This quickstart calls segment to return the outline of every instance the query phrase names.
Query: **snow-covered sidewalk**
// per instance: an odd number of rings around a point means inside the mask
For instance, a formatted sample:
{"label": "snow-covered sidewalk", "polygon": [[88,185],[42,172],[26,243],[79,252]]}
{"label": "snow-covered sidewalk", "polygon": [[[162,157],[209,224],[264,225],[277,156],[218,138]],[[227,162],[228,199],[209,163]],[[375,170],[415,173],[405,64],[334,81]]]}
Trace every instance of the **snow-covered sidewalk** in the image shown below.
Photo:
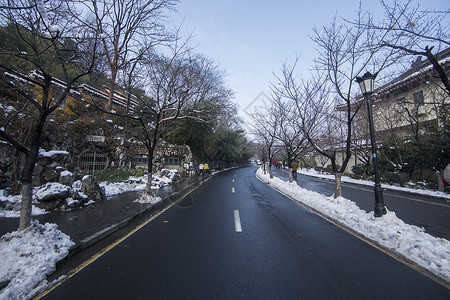
{"label": "snow-covered sidewalk", "polygon": [[[394,190],[411,193],[430,196],[437,197],[450,200],[450,194],[442,192],[427,189],[423,189],[408,187],[404,187],[386,184],[387,183],[382,183],[382,187],[386,189]],[[323,174],[312,169],[300,169],[296,172],[303,175],[312,176],[325,179],[334,181],[335,179],[334,175],[330,174]],[[350,183],[373,187],[375,182],[364,180],[354,179],[344,175],[342,178],[342,182]]]}
{"label": "snow-covered sidewalk", "polygon": [[368,213],[362,210],[353,202],[342,197],[336,199],[299,187],[296,182],[283,181],[276,177],[271,179],[269,174],[264,174],[260,167],[255,174],[259,179],[299,202],[312,209],[321,215],[334,222],[377,244],[377,245],[433,274],[450,285],[450,242],[445,239],[435,237],[425,232],[423,228],[407,224],[397,217],[394,212],[389,212],[384,216],[379,218],[375,218],[372,211]]}

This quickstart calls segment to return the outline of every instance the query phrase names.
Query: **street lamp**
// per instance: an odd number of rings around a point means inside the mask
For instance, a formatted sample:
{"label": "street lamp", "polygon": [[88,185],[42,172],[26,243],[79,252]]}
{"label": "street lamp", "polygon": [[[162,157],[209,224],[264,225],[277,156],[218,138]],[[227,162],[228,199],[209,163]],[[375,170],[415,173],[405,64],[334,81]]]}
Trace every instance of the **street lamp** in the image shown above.
{"label": "street lamp", "polygon": [[386,213],[386,209],[384,204],[383,193],[380,182],[380,178],[378,168],[378,160],[376,152],[376,145],[374,129],[372,111],[371,96],[373,92],[374,88],[374,81],[377,73],[373,74],[373,76],[370,72],[366,72],[362,77],[356,77],[356,81],[360,86],[362,93],[366,99],[367,103],[369,124],[373,162],[374,167],[375,179],[374,193],[375,195],[375,202],[374,213],[375,217],[380,217]]}

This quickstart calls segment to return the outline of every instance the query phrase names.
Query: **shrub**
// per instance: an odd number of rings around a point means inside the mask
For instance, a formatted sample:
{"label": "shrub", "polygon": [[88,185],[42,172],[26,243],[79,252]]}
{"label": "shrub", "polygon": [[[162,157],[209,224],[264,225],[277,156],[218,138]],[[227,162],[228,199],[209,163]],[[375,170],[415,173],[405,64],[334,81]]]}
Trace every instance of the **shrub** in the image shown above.
{"label": "shrub", "polygon": [[382,180],[390,184],[400,184],[402,187],[403,185],[403,184],[401,176],[398,172],[384,172],[381,174]]}
{"label": "shrub", "polygon": [[[334,174],[333,170],[332,169],[332,165],[327,165],[324,169],[325,172],[332,174]],[[336,165],[336,169],[338,170],[342,167],[340,165]]]}
{"label": "shrub", "polygon": [[352,167],[352,172],[356,175],[360,176],[373,174],[373,166],[371,165],[367,166],[366,164],[357,164]]}
{"label": "shrub", "polygon": [[100,182],[104,181],[109,182],[122,182],[126,180],[131,176],[140,177],[144,175],[145,175],[145,170],[141,168],[133,169],[120,168],[116,168],[114,169],[108,169],[100,171],[95,172],[95,175],[98,181]]}

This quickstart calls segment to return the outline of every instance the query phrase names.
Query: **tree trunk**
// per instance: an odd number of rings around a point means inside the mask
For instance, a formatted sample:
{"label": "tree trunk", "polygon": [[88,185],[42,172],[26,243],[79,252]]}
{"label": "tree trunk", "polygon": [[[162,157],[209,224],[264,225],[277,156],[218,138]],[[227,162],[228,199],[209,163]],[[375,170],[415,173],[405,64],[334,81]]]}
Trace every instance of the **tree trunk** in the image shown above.
{"label": "tree trunk", "polygon": [[19,231],[23,230],[29,227],[31,223],[32,207],[32,183],[23,183],[22,188],[22,198],[20,216]]}
{"label": "tree trunk", "polygon": [[145,191],[147,194],[151,194],[152,175],[153,171],[153,160],[155,147],[150,147],[148,150],[148,173],[147,175],[148,177],[146,186]]}
{"label": "tree trunk", "polygon": [[20,219],[19,230],[23,230],[30,226],[31,222],[32,208],[32,188],[33,190],[32,183],[33,172],[37,161],[39,145],[35,145],[30,150],[26,156],[24,167],[22,173],[22,195],[21,208]]}
{"label": "tree trunk", "polygon": [[341,196],[342,194],[342,190],[341,183],[343,173],[337,173],[336,171],[335,176],[335,192],[334,197],[335,199]]}
{"label": "tree trunk", "polygon": [[293,171],[291,167],[289,167],[289,182],[292,183],[293,181]]}
{"label": "tree trunk", "polygon": [[106,110],[111,111],[113,106],[113,102],[115,86],[115,83],[117,71],[112,70],[111,74],[111,78],[109,84],[109,93],[107,106]]}
{"label": "tree trunk", "polygon": [[273,178],[272,169],[272,163],[270,163],[269,166],[269,170],[270,178],[272,179]]}
{"label": "tree trunk", "polygon": [[32,185],[33,173],[38,157],[41,140],[41,137],[48,113],[48,111],[44,111],[41,115],[38,123],[31,138],[29,151],[26,153],[24,167],[22,171],[22,197],[20,218],[19,231],[23,230],[30,226],[31,222],[32,208]]}

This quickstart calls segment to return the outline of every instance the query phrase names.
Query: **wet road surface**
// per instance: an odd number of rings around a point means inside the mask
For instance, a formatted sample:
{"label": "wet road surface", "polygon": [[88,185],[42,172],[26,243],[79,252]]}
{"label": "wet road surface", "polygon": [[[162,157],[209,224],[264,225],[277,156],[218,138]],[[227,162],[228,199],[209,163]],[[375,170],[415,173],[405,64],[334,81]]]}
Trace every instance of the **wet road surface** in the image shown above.
{"label": "wet road surface", "polygon": [[350,299],[449,299],[449,291],[444,287],[348,233],[263,184],[254,177],[255,166],[226,172],[213,177],[194,194],[157,217],[84,268],[47,295],[43,299]]}

